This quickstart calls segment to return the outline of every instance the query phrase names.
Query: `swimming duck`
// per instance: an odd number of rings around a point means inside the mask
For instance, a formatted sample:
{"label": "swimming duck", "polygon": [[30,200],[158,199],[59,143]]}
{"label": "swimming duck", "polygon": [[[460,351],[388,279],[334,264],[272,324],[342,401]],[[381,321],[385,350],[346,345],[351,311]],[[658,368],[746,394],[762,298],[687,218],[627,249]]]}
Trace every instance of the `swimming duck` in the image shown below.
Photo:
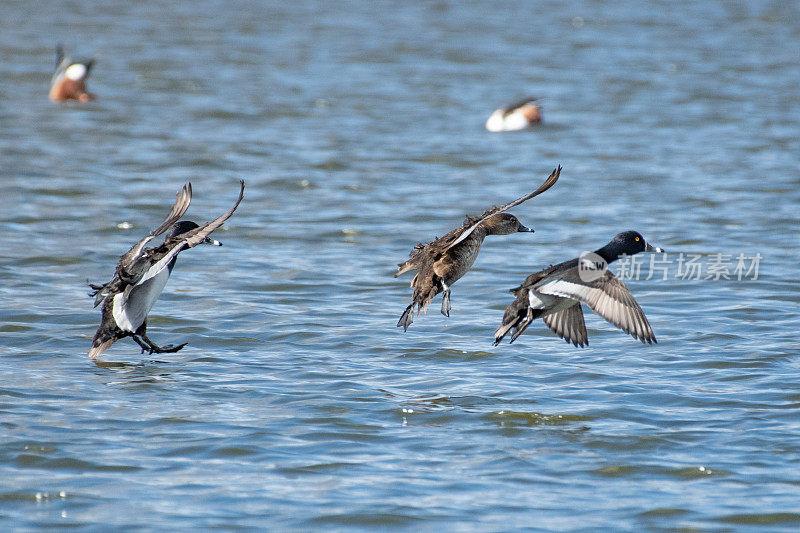
{"label": "swimming duck", "polygon": [[57,102],[61,102],[69,100],[76,100],[84,103],[95,99],[94,95],[87,92],[86,85],[86,79],[94,63],[94,59],[84,62],[74,62],[64,55],[62,45],[56,46],[56,70],[52,78],[49,96],[52,101]]}
{"label": "swimming duck", "polygon": [[505,235],[517,232],[533,232],[533,230],[521,224],[515,216],[504,212],[544,192],[554,185],[559,177],[562,166],[558,166],[538,189],[503,206],[491,208],[478,217],[467,217],[461,226],[426,244],[418,243],[410,253],[410,259],[398,264],[398,270],[394,277],[412,270],[418,270],[410,284],[413,290],[412,302],[405,310],[397,323],[397,327],[403,327],[405,332],[413,320],[413,309],[416,305],[417,315],[421,310],[426,310],[428,305],[437,294],[443,293],[441,313],[448,317],[451,309],[450,298],[450,286],[467,272],[476,259],[483,241],[487,235]]}
{"label": "swimming duck", "polygon": [[517,339],[534,319],[541,318],[548,327],[567,342],[581,347],[588,346],[588,337],[581,308],[581,302],[610,323],[643,342],[651,344],[657,342],[644,313],[623,282],[607,269],[607,265],[623,256],[628,256],[643,252],[664,252],[659,248],[652,246],[636,231],[628,231],[616,235],[608,244],[592,253],[585,253],[581,257],[567,261],[532,274],[518,287],[510,291],[517,297],[506,309],[501,326],[496,330],[494,345],[499,344],[508,331],[513,331],[510,343]]}
{"label": "swimming duck", "polygon": [[491,114],[486,123],[486,129],[491,132],[515,131],[523,129],[533,124],[540,123],[542,119],[542,107],[536,103],[536,98],[527,98],[507,107],[498,109]]}
{"label": "swimming duck", "polygon": [[[147,316],[163,290],[174,267],[178,255],[182,250],[202,244],[221,246],[221,242],[208,238],[211,233],[222,225],[234,212],[243,198],[244,184],[242,179],[238,199],[232,208],[216,219],[201,226],[191,221],[178,221],[188,209],[192,196],[191,182],[178,191],[175,202],[170,212],[161,225],[136,244],[119,259],[113,279],[103,285],[88,284],[93,290],[89,295],[95,297],[95,308],[103,301],[101,323],[95,335],[88,356],[96,358],[118,340],[130,336],[141,348],[143,353],[172,353],[181,349],[187,344],[159,346],[149,339],[146,333]],[[149,241],[166,231],[170,229],[162,244],[153,248],[144,248]]]}

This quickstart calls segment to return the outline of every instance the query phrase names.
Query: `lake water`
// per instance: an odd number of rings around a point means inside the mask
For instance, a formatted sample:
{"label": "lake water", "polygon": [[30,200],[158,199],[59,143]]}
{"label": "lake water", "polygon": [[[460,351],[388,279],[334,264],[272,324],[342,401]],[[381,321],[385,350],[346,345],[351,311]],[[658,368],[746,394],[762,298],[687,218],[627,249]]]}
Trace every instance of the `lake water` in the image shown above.
{"label": "lake water", "polygon": [[[0,530],[69,529],[158,531],[200,529],[484,531],[535,530],[797,530],[800,526],[800,374],[798,252],[800,172],[800,9],[795,2],[766,1],[458,2],[95,2],[3,2],[0,44],[0,318],[3,376],[0,386]],[[614,234],[632,228],[671,253],[663,273],[627,280],[660,342],[645,346],[586,311],[591,346],[576,350],[536,321],[515,344],[490,345],[510,294],[528,273],[604,245]],[[84,283],[108,280],[119,255],[161,221],[180,186],[191,179],[195,197],[186,217],[201,222],[217,217],[235,201],[239,177],[247,181],[245,201],[216,237],[225,245],[185,251],[149,321],[149,334],[156,343],[190,343],[179,353],[145,356],[129,338],[117,343],[95,363],[85,356],[100,318]],[[392,278],[414,243],[441,235],[472,215],[535,189],[558,163],[565,169],[556,187],[512,211],[537,233],[488,238],[472,271],[453,287],[451,317],[439,315],[439,297],[405,334],[394,324],[410,299],[409,276]],[[89,105],[55,105],[46,98],[57,41],[78,56],[98,56],[88,86],[99,98]],[[482,125],[492,110],[529,94],[543,98],[544,124],[524,132],[490,135]],[[758,259],[759,274],[733,275],[738,256]],[[729,279],[704,279],[714,263],[730,265]],[[688,277],[677,261],[692,257],[705,271]]]}

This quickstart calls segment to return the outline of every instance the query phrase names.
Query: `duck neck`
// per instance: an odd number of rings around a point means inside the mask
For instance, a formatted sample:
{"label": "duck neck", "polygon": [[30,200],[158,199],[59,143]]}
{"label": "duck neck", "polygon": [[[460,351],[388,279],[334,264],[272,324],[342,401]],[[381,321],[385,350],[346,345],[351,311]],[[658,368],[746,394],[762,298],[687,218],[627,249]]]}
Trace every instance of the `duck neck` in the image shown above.
{"label": "duck neck", "polygon": [[485,227],[483,223],[475,227],[470,236],[473,239],[479,243],[481,243],[487,235],[491,234],[486,227]]}
{"label": "duck neck", "polygon": [[615,261],[622,256],[627,254],[618,247],[615,242],[612,242],[599,249],[594,252],[605,260],[609,264]]}

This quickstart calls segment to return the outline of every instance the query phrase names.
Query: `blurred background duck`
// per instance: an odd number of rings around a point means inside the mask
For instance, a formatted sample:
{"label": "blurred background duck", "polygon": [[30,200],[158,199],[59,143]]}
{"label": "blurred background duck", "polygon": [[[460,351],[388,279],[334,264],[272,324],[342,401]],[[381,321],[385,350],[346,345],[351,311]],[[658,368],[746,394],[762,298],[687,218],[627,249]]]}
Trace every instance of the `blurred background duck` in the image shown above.
{"label": "blurred background duck", "polygon": [[86,84],[86,80],[94,63],[94,59],[84,62],[72,61],[69,57],[65,56],[62,45],[56,46],[56,70],[52,78],[49,96],[52,101],[57,102],[62,102],[72,100],[83,102],[87,102],[95,99],[95,95],[87,92]]}
{"label": "blurred background duck", "polygon": [[533,124],[540,123],[542,119],[542,107],[537,102],[537,98],[529,97],[509,106],[495,110],[490,116],[486,123],[486,129],[491,132],[515,131],[524,129]]}

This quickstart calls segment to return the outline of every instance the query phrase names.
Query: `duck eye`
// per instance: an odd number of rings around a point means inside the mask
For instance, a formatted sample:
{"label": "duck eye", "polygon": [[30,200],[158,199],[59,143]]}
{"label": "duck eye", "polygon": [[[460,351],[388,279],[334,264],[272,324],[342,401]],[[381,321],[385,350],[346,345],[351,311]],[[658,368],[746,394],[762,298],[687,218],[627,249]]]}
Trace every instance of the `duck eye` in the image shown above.
{"label": "duck eye", "polygon": [[637,242],[641,239],[639,237],[635,237],[635,241]]}

